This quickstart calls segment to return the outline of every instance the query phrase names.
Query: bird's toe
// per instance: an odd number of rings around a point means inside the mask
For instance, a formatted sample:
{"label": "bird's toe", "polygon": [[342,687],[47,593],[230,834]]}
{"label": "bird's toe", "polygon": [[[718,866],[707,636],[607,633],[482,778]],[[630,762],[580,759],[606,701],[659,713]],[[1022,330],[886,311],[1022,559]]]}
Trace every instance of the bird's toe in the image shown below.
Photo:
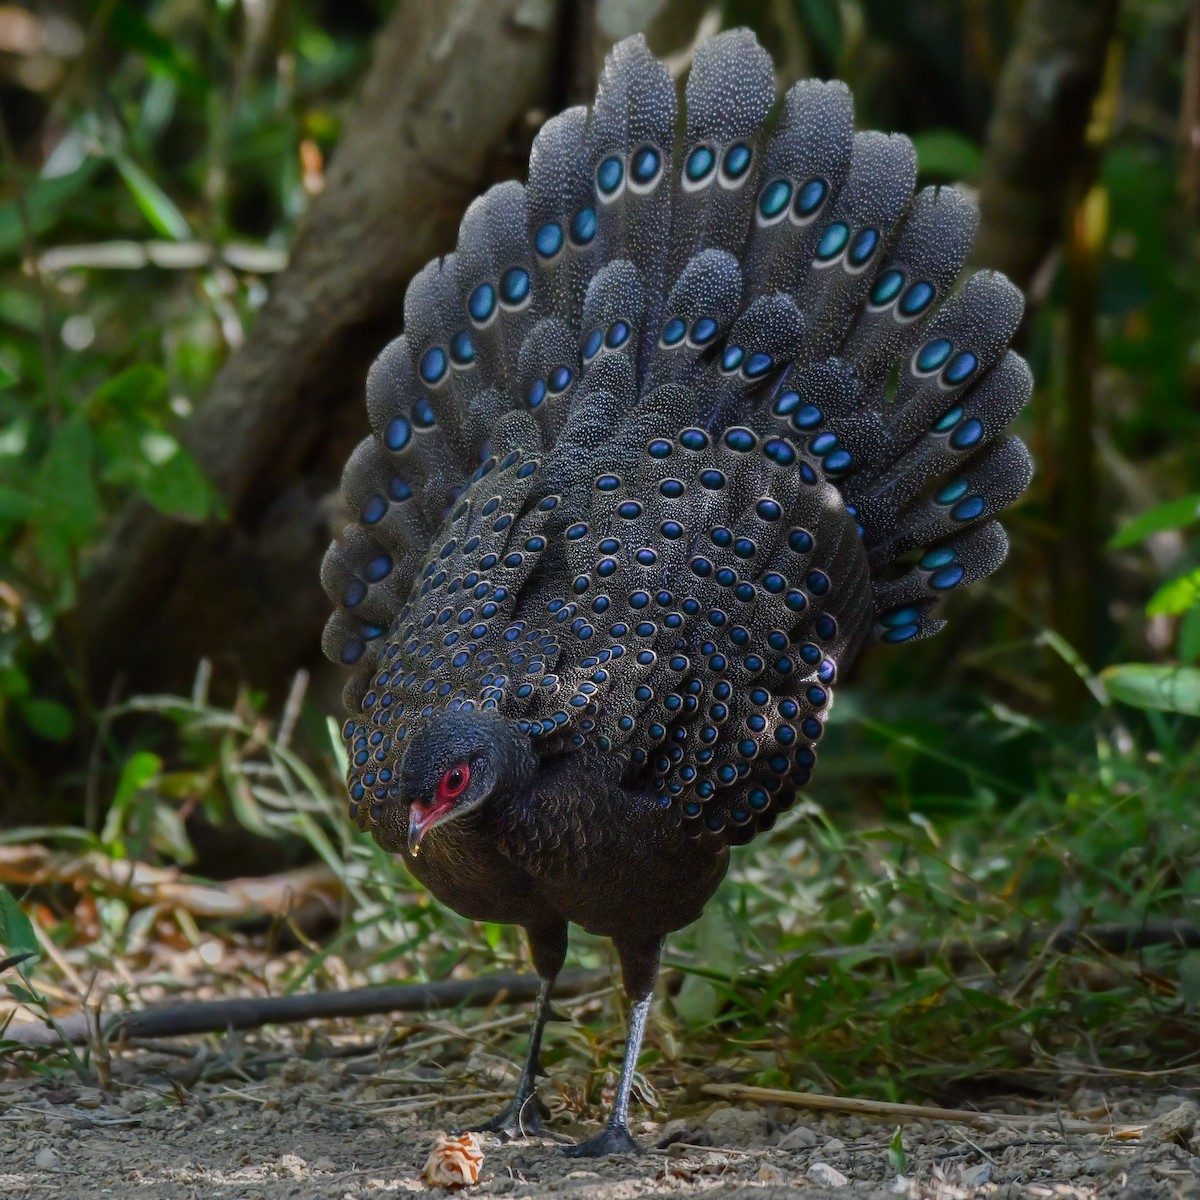
{"label": "bird's toe", "polygon": [[630,1154],[638,1152],[638,1146],[625,1124],[617,1126],[607,1126],[599,1133],[584,1141],[564,1149],[564,1153],[571,1157],[600,1157],[612,1154]]}

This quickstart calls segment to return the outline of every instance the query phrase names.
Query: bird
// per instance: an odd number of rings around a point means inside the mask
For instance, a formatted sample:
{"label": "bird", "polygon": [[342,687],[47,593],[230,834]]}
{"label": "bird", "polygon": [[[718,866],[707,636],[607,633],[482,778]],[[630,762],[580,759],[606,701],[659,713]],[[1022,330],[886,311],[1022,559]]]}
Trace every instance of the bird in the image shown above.
{"label": "bird", "polygon": [[1023,316],[1023,294],[999,272],[963,270],[979,218],[975,201],[951,186],[917,188],[917,156],[905,135],[856,131],[852,94],[841,81],[802,80],[778,97],[772,58],[749,29],[729,29],[697,47],[682,91],[639,34],[616,44],[605,61],[594,102],[551,116],[533,139],[526,182],[499,182],[466,209],[454,251],[427,265],[406,288],[402,332],[373,362],[366,385],[370,432],[348,458],[341,489],[352,519],[324,556],[320,577],[334,608],[323,635],[324,653],[349,670],[344,699],[349,815],[442,903],[467,918],[523,926],[540,981],[527,1056],[511,1103],[484,1127],[504,1139],[547,1134],[537,1090],[540,1044],[572,924],[613,941],[629,1006],[627,1039],[614,1101],[600,1132],[566,1151],[582,1157],[634,1151],[628,1106],[665,937],[698,918],[726,872],[731,849],[770,829],[809,783],[839,681],[864,649],[920,641],[942,628],[941,601],[999,568],[1009,547],[997,514],[1021,495],[1033,475],[1027,447],[1005,429],[1032,395],[1031,371],[1009,345]]}

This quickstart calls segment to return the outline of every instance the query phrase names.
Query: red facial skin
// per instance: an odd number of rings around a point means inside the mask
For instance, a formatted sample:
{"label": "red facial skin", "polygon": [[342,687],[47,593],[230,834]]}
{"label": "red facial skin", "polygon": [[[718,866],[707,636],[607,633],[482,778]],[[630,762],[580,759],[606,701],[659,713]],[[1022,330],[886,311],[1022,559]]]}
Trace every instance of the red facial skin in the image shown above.
{"label": "red facial skin", "polygon": [[415,856],[418,852],[420,843],[429,830],[446,818],[452,810],[455,802],[466,790],[470,781],[470,766],[463,762],[448,769],[439,782],[432,802],[427,805],[414,801],[410,808],[408,834],[408,851]]}

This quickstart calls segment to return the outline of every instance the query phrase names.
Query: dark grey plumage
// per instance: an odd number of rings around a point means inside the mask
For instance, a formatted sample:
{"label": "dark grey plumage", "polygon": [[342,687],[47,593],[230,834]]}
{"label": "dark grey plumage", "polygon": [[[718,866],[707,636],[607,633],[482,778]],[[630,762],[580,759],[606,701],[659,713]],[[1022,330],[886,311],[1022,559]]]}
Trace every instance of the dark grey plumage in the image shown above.
{"label": "dark grey plumage", "polygon": [[663,937],[698,916],[725,872],[729,847],[770,826],[809,780],[838,677],[867,643],[914,641],[939,629],[938,598],[998,568],[1008,547],[995,515],[1026,488],[1032,467],[1024,446],[1002,430],[1030,396],[1029,370],[1006,346],[1021,316],[1021,294],[999,275],[980,272],[951,294],[977,223],[974,205],[950,188],[914,192],[916,159],[905,137],[853,132],[852,99],[843,84],[803,81],[784,96],[773,135],[763,131],[776,96],[770,59],[747,31],[732,31],[700,47],[688,81],[681,150],[675,163],[676,94],[666,71],[635,38],[613,49],[591,114],[576,108],[549,121],[535,140],[528,185],[498,184],[466,212],[455,253],[414,277],[405,304],[405,333],[382,353],[367,385],[372,434],[350,458],[343,489],[359,519],[328,552],[321,577],[336,608],[325,633],[325,652],[354,671],[347,691],[350,813],[445,902],[469,917],[523,924],[545,981],[517,1099],[492,1127],[509,1136],[538,1127],[533,1093],[538,1044],[571,921],[615,940],[634,1010],[618,1102],[605,1132],[578,1149],[588,1154],[629,1147],[627,1098]]}

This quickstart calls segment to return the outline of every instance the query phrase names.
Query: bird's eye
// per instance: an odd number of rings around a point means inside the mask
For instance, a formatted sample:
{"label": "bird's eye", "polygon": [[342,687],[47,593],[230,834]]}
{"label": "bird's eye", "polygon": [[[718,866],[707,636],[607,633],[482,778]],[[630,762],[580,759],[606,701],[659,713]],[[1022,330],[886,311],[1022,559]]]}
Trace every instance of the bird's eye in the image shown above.
{"label": "bird's eye", "polygon": [[466,789],[470,780],[470,767],[464,763],[453,767],[444,774],[438,786],[439,800],[453,800],[460,796]]}

